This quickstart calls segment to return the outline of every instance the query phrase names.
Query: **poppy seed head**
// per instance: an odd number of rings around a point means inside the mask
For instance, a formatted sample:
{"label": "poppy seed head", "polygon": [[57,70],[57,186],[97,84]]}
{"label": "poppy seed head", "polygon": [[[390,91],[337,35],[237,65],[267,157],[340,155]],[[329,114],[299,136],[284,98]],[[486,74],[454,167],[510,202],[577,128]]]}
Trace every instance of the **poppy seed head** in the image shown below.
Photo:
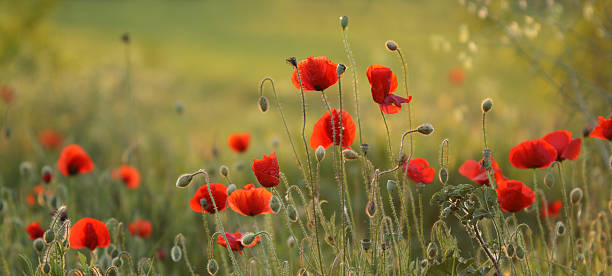
{"label": "poppy seed head", "polygon": [[315,151],[315,155],[318,162],[321,162],[325,157],[325,148],[323,146],[319,145]]}
{"label": "poppy seed head", "polygon": [[581,188],[577,187],[573,189],[570,194],[570,201],[572,205],[576,205],[579,204],[583,196],[583,192]]}
{"label": "poppy seed head", "polygon": [[347,16],[342,16],[338,19],[340,20],[340,24],[343,29],[346,29],[347,25],[348,27],[349,20]]}
{"label": "poppy seed head", "polygon": [[389,41],[386,41],[385,45],[388,50],[394,52],[392,51],[396,51],[398,48],[398,46],[396,42],[392,40],[387,40]]}

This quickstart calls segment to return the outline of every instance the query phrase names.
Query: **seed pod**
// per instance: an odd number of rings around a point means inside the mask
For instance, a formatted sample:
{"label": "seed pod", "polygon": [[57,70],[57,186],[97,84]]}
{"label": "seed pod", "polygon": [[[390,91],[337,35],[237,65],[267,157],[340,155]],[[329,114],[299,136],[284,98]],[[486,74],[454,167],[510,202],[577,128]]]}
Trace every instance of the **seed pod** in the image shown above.
{"label": "seed pod", "polygon": [[580,204],[580,202],[583,196],[583,192],[581,188],[576,187],[576,188],[573,189],[570,194],[570,201],[572,205],[576,205]]}
{"label": "seed pod", "polygon": [[340,19],[340,24],[342,28],[342,29],[346,29],[347,25],[348,27],[349,20],[347,16],[342,16],[338,19]]}
{"label": "seed pod", "polygon": [[279,199],[275,196],[273,196],[270,201],[270,207],[274,213],[278,213],[278,212],[280,209],[281,205]]}
{"label": "seed pod", "polygon": [[437,246],[434,242],[430,242],[427,248],[427,255],[429,259],[433,259],[437,257],[438,250]]}
{"label": "seed pod", "polygon": [[220,175],[222,175],[224,177],[228,177],[229,173],[229,169],[226,165],[222,165],[221,167],[220,165],[219,171]]}
{"label": "seed pod", "polygon": [[397,182],[391,179],[387,181],[387,190],[389,194],[396,194],[397,192]]}
{"label": "seed pod", "polygon": [[292,222],[296,222],[298,219],[298,215],[297,211],[293,205],[288,205],[287,208],[287,215],[288,219]]}
{"label": "seed pod", "polygon": [[522,246],[518,245],[516,248],[516,256],[519,260],[523,260],[525,256],[525,252]]}
{"label": "seed pod", "polygon": [[392,40],[387,40],[389,41],[386,41],[385,45],[388,50],[394,52],[392,51],[396,51],[398,48],[398,46],[396,42]]}
{"label": "seed pod", "polygon": [[420,125],[417,129],[418,132],[425,135],[428,135],[434,132],[434,129],[432,125],[427,123],[425,124]]}
{"label": "seed pod", "polygon": [[448,170],[444,167],[440,169],[439,174],[439,179],[442,184],[446,184],[448,180]]}
{"label": "seed pod", "polygon": [[45,243],[49,244],[53,241],[55,237],[55,233],[50,229],[44,233],[44,239]]}
{"label": "seed pod", "polygon": [[42,267],[42,271],[46,274],[50,273],[51,269],[51,266],[49,265],[50,264],[45,262]]}
{"label": "seed pod", "polygon": [[361,242],[361,246],[364,251],[368,251],[371,247],[371,240],[369,239],[362,239]]}
{"label": "seed pod", "polygon": [[365,144],[361,144],[360,147],[361,150],[364,155],[367,155],[369,149],[369,145],[364,143]]}
{"label": "seed pod", "polygon": [[266,97],[265,96],[261,96],[258,101],[258,105],[261,112],[265,113],[268,109],[268,101]]}
{"label": "seed pod", "polygon": [[248,233],[244,235],[241,240],[241,244],[246,247],[247,247],[252,244],[255,240],[257,236],[253,233]]}
{"label": "seed pod", "polygon": [[483,113],[487,113],[488,112],[492,109],[493,105],[493,102],[491,98],[485,98],[481,104],[481,109]]}
{"label": "seed pod", "polygon": [[554,174],[550,171],[545,175],[544,179],[544,183],[546,187],[550,189],[551,188],[553,187],[555,182],[555,178]]}
{"label": "seed pod", "polygon": [[337,67],[337,73],[339,76],[343,74],[345,72],[346,68],[347,67],[343,64],[338,64]]}
{"label": "seed pod", "polygon": [[33,246],[35,250],[39,253],[43,250],[45,246],[45,242],[41,239],[43,238],[38,238],[33,241]]}
{"label": "seed pod", "polygon": [[232,194],[230,193],[232,193],[237,190],[237,188],[235,184],[230,184],[227,188],[227,194],[228,196]]}
{"label": "seed pod", "polygon": [[342,155],[345,160],[355,160],[359,158],[359,156],[355,151],[348,149],[346,149],[342,151]]}
{"label": "seed pod", "polygon": [[181,188],[187,187],[191,182],[193,178],[193,174],[184,174],[180,176],[179,177],[176,182],[176,187]]}
{"label": "seed pod", "polygon": [[210,259],[208,262],[207,266],[207,270],[210,275],[215,275],[218,271],[218,265],[215,259]]}
{"label": "seed pod", "polygon": [[287,241],[287,244],[289,248],[294,248],[297,244],[297,243],[294,237],[292,236],[290,236]]}
{"label": "seed pod", "polygon": [[123,264],[123,260],[119,257],[114,257],[112,261],[112,265],[118,267],[118,268],[122,266]]}
{"label": "seed pod", "polygon": [[376,205],[374,201],[369,201],[366,206],[366,213],[370,218],[374,217],[374,216],[376,212]]}
{"label": "seed pod", "polygon": [[318,162],[321,162],[325,157],[325,148],[323,146],[319,145],[315,151],[315,155]]}
{"label": "seed pod", "polygon": [[171,259],[175,262],[177,262],[181,260],[182,256],[182,252],[180,248],[176,245],[174,245],[171,250]]}
{"label": "seed pod", "polygon": [[566,228],[562,221],[558,221],[555,226],[555,232],[557,236],[561,236],[565,235],[566,231]]}

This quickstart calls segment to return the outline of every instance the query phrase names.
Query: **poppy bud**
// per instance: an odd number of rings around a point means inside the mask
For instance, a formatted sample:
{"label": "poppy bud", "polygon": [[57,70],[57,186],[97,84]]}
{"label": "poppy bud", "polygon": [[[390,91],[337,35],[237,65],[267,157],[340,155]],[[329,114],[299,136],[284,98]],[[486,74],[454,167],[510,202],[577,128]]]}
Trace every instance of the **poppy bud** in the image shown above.
{"label": "poppy bud", "polygon": [[421,124],[417,129],[418,132],[422,134],[427,135],[431,134],[434,130],[433,126],[430,124]]}
{"label": "poppy bud", "polygon": [[191,182],[193,178],[193,174],[184,174],[180,176],[179,177],[176,182],[176,187],[181,188],[187,187]]}
{"label": "poppy bud", "polygon": [[374,201],[369,201],[366,206],[366,213],[370,218],[374,217],[374,216],[376,212],[376,205]]}
{"label": "poppy bud", "polygon": [[423,259],[420,263],[421,268],[423,269],[427,268],[428,264],[428,260],[427,259]]}
{"label": "poppy bud", "polygon": [[54,232],[50,229],[51,230],[46,231],[44,235],[44,239],[45,243],[49,244],[50,243],[54,241],[55,236]]}
{"label": "poppy bud", "polygon": [[388,180],[387,183],[387,190],[389,194],[396,194],[397,192],[397,182],[393,180]]}
{"label": "poppy bud", "polygon": [[128,44],[130,41],[130,37],[129,33],[125,32],[127,33],[122,34],[121,38],[122,42]]}
{"label": "poppy bud", "polygon": [[552,188],[555,182],[555,177],[553,173],[549,171],[545,176],[544,179],[544,183],[548,188]]}
{"label": "poppy bud", "polygon": [[208,262],[207,266],[207,270],[210,275],[215,275],[218,271],[218,265],[215,259],[210,259]]}
{"label": "poppy bud", "polygon": [[487,113],[488,112],[492,109],[493,105],[493,102],[491,98],[485,98],[481,104],[481,109],[483,113]]}
{"label": "poppy bud", "polygon": [[297,211],[293,205],[288,205],[287,208],[287,216],[291,222],[296,222],[298,219],[298,215]]}
{"label": "poppy bud", "polygon": [[371,243],[370,239],[369,239],[365,238],[367,239],[362,239],[361,242],[361,246],[364,251],[368,251],[371,247]]}
{"label": "poppy bud", "polygon": [[305,269],[304,268],[300,268],[298,271],[297,276],[309,276],[309,272]]}
{"label": "poppy bud", "polygon": [[347,16],[342,16],[338,19],[340,19],[340,24],[343,29],[346,29],[347,25],[348,27],[349,20]]}
{"label": "poppy bud", "polygon": [[287,241],[287,244],[289,248],[294,248],[297,244],[297,243],[294,237],[292,236],[290,236]]}
{"label": "poppy bud", "polygon": [[268,109],[268,101],[266,97],[265,96],[261,96],[258,101],[259,108],[261,112],[265,113]]}
{"label": "poppy bud", "polygon": [[228,177],[229,173],[229,169],[226,165],[222,165],[219,169],[220,174],[224,177]]}
{"label": "poppy bud", "polygon": [[255,240],[257,236],[253,233],[248,233],[244,235],[241,240],[241,244],[246,247],[247,247],[252,244]]}
{"label": "poppy bud", "polygon": [[279,199],[275,196],[273,196],[270,201],[270,207],[274,213],[278,213],[278,212],[280,209],[281,205]]}
{"label": "poppy bud", "polygon": [[392,40],[387,40],[385,44],[386,48],[390,51],[396,51],[398,48],[398,46],[396,42]]}
{"label": "poppy bud", "polygon": [[516,254],[517,258],[521,260],[524,259],[525,255],[525,252],[522,246],[518,245],[520,246],[517,246],[516,250]]}
{"label": "poppy bud", "polygon": [[337,72],[338,76],[342,75],[345,71],[346,70],[346,66],[343,64],[338,64],[337,67]]}
{"label": "poppy bud", "polygon": [[181,114],[183,113],[184,109],[184,105],[182,101],[177,101],[175,104],[175,109],[176,113],[180,115]]}
{"label": "poppy bud", "polygon": [[315,151],[315,155],[318,162],[321,162],[325,157],[325,148],[323,146],[319,145]]}
{"label": "poppy bud", "polygon": [[174,245],[171,250],[171,259],[175,262],[177,262],[181,260],[182,256],[182,252],[180,248],[176,245]]}
{"label": "poppy bud", "polygon": [[232,194],[230,193],[233,193],[237,188],[235,184],[230,184],[227,188],[227,194],[228,196]]}
{"label": "poppy bud", "polygon": [[582,132],[584,138],[590,137],[589,136],[590,134],[593,130],[593,128],[589,126],[588,126],[584,128]]}
{"label": "poppy bud", "polygon": [[359,156],[355,151],[348,149],[346,149],[342,151],[342,155],[345,160],[355,160],[359,158]]}
{"label": "poppy bud", "polygon": [[27,161],[25,161],[20,164],[19,169],[22,176],[24,176],[28,175],[31,171],[33,166],[31,162]]}
{"label": "poppy bud", "polygon": [[442,184],[446,184],[448,180],[448,170],[444,167],[440,169],[439,174],[439,179]]}
{"label": "poppy bud", "polygon": [[555,232],[557,236],[561,236],[565,235],[566,231],[566,228],[562,221],[558,221],[556,224],[555,228]]}
{"label": "poppy bud", "polygon": [[436,258],[438,251],[438,249],[435,243],[431,242],[429,244],[427,248],[427,255],[429,259],[433,259]]}
{"label": "poppy bud", "polygon": [[113,257],[112,264],[113,266],[120,267],[123,265],[123,260],[119,257],[115,257],[114,259]]}
{"label": "poppy bud", "polygon": [[111,244],[109,246],[105,248],[106,254],[111,255],[111,254],[113,251],[114,249],[115,251],[115,246]]}
{"label": "poppy bud", "polygon": [[50,273],[51,267],[48,263],[45,262],[42,267],[42,271],[46,274]]}
{"label": "poppy bud", "polygon": [[296,57],[290,57],[286,59],[286,63],[287,62],[292,65],[292,66],[297,67],[297,61]]}
{"label": "poppy bud", "polygon": [[45,244],[45,242],[41,239],[43,238],[38,238],[33,241],[33,246],[35,250],[39,253],[43,251]]}
{"label": "poppy bud", "polygon": [[113,258],[117,257],[119,255],[119,251],[117,249],[113,249],[115,250],[112,250],[110,256]]}
{"label": "poppy bud", "polygon": [[41,176],[44,183],[50,183],[52,179],[53,175],[52,174],[51,168],[48,166],[44,166],[41,171]]}
{"label": "poppy bud", "polygon": [[5,136],[6,138],[10,138],[11,134],[11,130],[10,127],[6,127],[5,130]]}
{"label": "poppy bud", "polygon": [[361,143],[360,148],[364,155],[367,155],[369,149],[369,145],[367,144],[362,144]]}
{"label": "poppy bud", "polygon": [[583,196],[583,192],[582,189],[577,187],[572,190],[570,194],[570,201],[572,205],[576,205],[579,204]]}
{"label": "poppy bud", "polygon": [[513,245],[511,244],[507,244],[509,245],[505,247],[505,252],[508,258],[512,258],[513,257],[515,253],[515,249]]}

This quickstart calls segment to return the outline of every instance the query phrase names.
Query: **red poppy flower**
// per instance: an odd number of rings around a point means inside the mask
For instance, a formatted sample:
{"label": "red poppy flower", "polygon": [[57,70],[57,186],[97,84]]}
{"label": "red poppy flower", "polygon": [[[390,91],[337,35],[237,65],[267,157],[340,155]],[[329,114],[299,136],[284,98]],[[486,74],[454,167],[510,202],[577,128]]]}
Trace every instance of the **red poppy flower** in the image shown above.
{"label": "red poppy flower", "polygon": [[[315,123],[313,131],[311,135],[310,144],[311,148],[316,149],[319,145],[327,148],[333,144],[340,145],[340,114],[338,110],[332,108],[333,119],[335,128],[335,133],[332,129],[332,116],[327,112]],[[349,113],[343,110],[342,117],[342,147],[349,149],[355,138],[356,132],[356,126],[352,118]],[[332,140],[334,132],[336,138]]]}
{"label": "red poppy flower", "polygon": [[230,135],[228,139],[228,144],[232,150],[233,150],[238,153],[242,153],[242,152],[246,151],[249,145],[250,137],[250,133],[246,132],[248,133],[239,133]]}
{"label": "red poppy flower", "polygon": [[[211,184],[200,186],[190,201],[190,205],[193,211],[201,213],[204,209],[204,213],[215,213],[215,204],[218,211],[222,211],[226,208],[227,198],[227,189],[225,185],[220,183],[209,183]],[[212,193],[214,200],[214,205],[208,190],[210,185],[210,193]],[[206,200],[203,202],[202,200]]]}
{"label": "red poppy flower", "polygon": [[392,94],[397,89],[398,83],[396,75],[392,72],[390,68],[378,64],[369,66],[367,72],[367,76],[370,83],[372,96],[374,101],[379,104],[379,107],[384,113],[391,114],[397,113],[401,108],[401,104],[410,102],[412,97],[405,98]]}
{"label": "red poppy flower", "polygon": [[453,84],[458,86],[462,85],[465,79],[465,72],[463,68],[459,67],[455,67],[451,69],[449,73],[449,81]]}
{"label": "red poppy flower", "polygon": [[30,206],[34,206],[36,202],[36,196],[35,198],[34,194],[31,193],[26,195],[26,203]]}
{"label": "red poppy flower", "polygon": [[499,204],[501,209],[506,212],[516,212],[526,208],[532,204],[535,200],[535,193],[528,187],[521,182],[514,180],[502,180],[497,183],[498,185],[496,190],[497,192]]}
{"label": "red poppy flower", "polygon": [[594,137],[606,140],[611,140],[612,142],[612,114],[610,114],[610,119],[606,120],[603,116],[599,116],[598,119],[598,125],[594,127],[593,131],[589,134],[590,137]]}
{"label": "red poppy flower", "polygon": [[[484,157],[480,161],[470,160],[465,161],[460,167],[459,170],[460,174],[468,178],[478,184],[483,185],[489,185],[489,179],[483,164]],[[491,166],[493,173],[492,178],[493,176],[497,183],[497,178],[505,178],[502,173],[500,168],[497,162],[491,157]]]}
{"label": "red poppy flower", "polygon": [[512,148],[509,154],[509,160],[514,167],[519,168],[547,168],[557,157],[557,151],[554,146],[553,146],[544,140],[540,139],[531,140],[525,141]]}
{"label": "red poppy flower", "polygon": [[112,172],[112,177],[115,179],[121,179],[127,188],[131,189],[135,189],[139,186],[140,180],[140,175],[138,170],[134,167],[127,165],[122,165],[117,169]]}
{"label": "red poppy flower", "polygon": [[270,201],[273,196],[269,191],[264,188],[257,188],[252,184],[246,184],[243,189],[239,189],[231,193],[228,199],[229,207],[234,211],[245,216],[252,216],[264,214],[274,213],[270,207]]}
{"label": "red poppy flower", "polygon": [[407,176],[415,182],[418,183],[427,184],[432,183],[435,175],[435,169],[430,167],[428,161],[422,158],[414,158],[416,159],[411,159],[408,163],[404,163],[403,169]]}
{"label": "red poppy flower", "polygon": [[51,171],[43,171],[41,174],[41,178],[45,184],[46,182],[47,184],[51,182],[53,178],[53,175]]}
{"label": "red poppy flower", "polygon": [[262,186],[267,187],[274,187],[280,184],[279,177],[279,166],[277,158],[274,152],[267,156],[265,154],[261,160],[254,159],[252,169],[258,181]]}
{"label": "red poppy flower", "polygon": [[[258,242],[260,238],[260,235],[256,236],[254,240],[251,244],[247,246],[243,246],[241,242],[242,240],[243,234],[239,232],[232,233],[226,232],[225,231],[225,235],[230,245],[230,248],[234,251],[238,251],[241,255],[242,253],[242,249],[246,247],[249,248],[255,246]],[[217,238],[217,243],[227,248],[227,246],[224,238],[220,235],[218,235]]]}
{"label": "red poppy flower", "polygon": [[63,149],[57,162],[58,170],[63,174],[67,176],[71,176],[79,174],[86,173],[93,171],[94,165],[89,155],[80,146],[75,144],[72,144],[67,146]]}
{"label": "red poppy flower", "polygon": [[39,223],[35,221],[26,227],[25,229],[29,234],[29,238],[32,240],[34,240],[38,238],[42,238],[44,234],[44,230],[40,225]]}
{"label": "red poppy flower", "polygon": [[544,140],[553,146],[557,150],[557,154],[556,161],[562,161],[566,159],[572,160],[576,160],[580,153],[582,140],[579,138],[571,139],[572,133],[566,130],[557,130],[549,133],[540,139]]}
{"label": "red poppy flower", "polygon": [[4,84],[0,87],[0,96],[7,105],[11,103],[13,101],[14,97],[14,91],[8,86]]}
{"label": "red poppy flower", "polygon": [[54,148],[52,149],[58,148],[61,146],[64,140],[64,137],[60,134],[53,130],[47,129],[42,131],[39,134],[39,141],[42,146],[48,148]]}
{"label": "red poppy flower", "polygon": [[152,223],[146,220],[138,219],[133,222],[129,224],[129,230],[131,235],[134,236],[139,236],[143,238],[145,238],[149,237],[152,233]]}
{"label": "red poppy flower", "polygon": [[[303,90],[308,91],[322,91],[335,84],[338,80],[337,69],[337,65],[324,56],[316,57],[309,56],[306,60],[298,62],[298,67],[302,84]],[[297,89],[300,89],[300,84],[297,73],[297,69],[294,69],[292,77],[292,82]]]}
{"label": "red poppy flower", "polygon": [[76,222],[71,228],[69,234],[69,241],[70,247],[76,249],[87,248],[93,251],[97,247],[106,247],[110,245],[110,237],[109,232],[106,226],[103,222],[96,219],[86,217]]}
{"label": "red poppy flower", "polygon": [[558,200],[551,203],[545,204],[544,205],[541,211],[541,216],[542,218],[549,217],[554,217],[558,216],[562,208],[562,200]]}

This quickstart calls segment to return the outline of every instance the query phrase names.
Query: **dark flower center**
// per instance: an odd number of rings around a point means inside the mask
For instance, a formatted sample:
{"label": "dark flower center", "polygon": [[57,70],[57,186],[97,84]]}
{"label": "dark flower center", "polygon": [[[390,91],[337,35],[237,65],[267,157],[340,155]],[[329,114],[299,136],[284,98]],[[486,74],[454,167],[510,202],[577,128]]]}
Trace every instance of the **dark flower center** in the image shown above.
{"label": "dark flower center", "polygon": [[68,171],[69,175],[75,175],[79,173],[79,166],[76,164],[69,164],[68,167]]}
{"label": "dark flower center", "polygon": [[85,234],[83,238],[84,240],[83,242],[86,247],[93,251],[96,247],[98,244],[98,238],[94,228],[92,224],[91,223],[87,223],[84,230],[84,234]]}

